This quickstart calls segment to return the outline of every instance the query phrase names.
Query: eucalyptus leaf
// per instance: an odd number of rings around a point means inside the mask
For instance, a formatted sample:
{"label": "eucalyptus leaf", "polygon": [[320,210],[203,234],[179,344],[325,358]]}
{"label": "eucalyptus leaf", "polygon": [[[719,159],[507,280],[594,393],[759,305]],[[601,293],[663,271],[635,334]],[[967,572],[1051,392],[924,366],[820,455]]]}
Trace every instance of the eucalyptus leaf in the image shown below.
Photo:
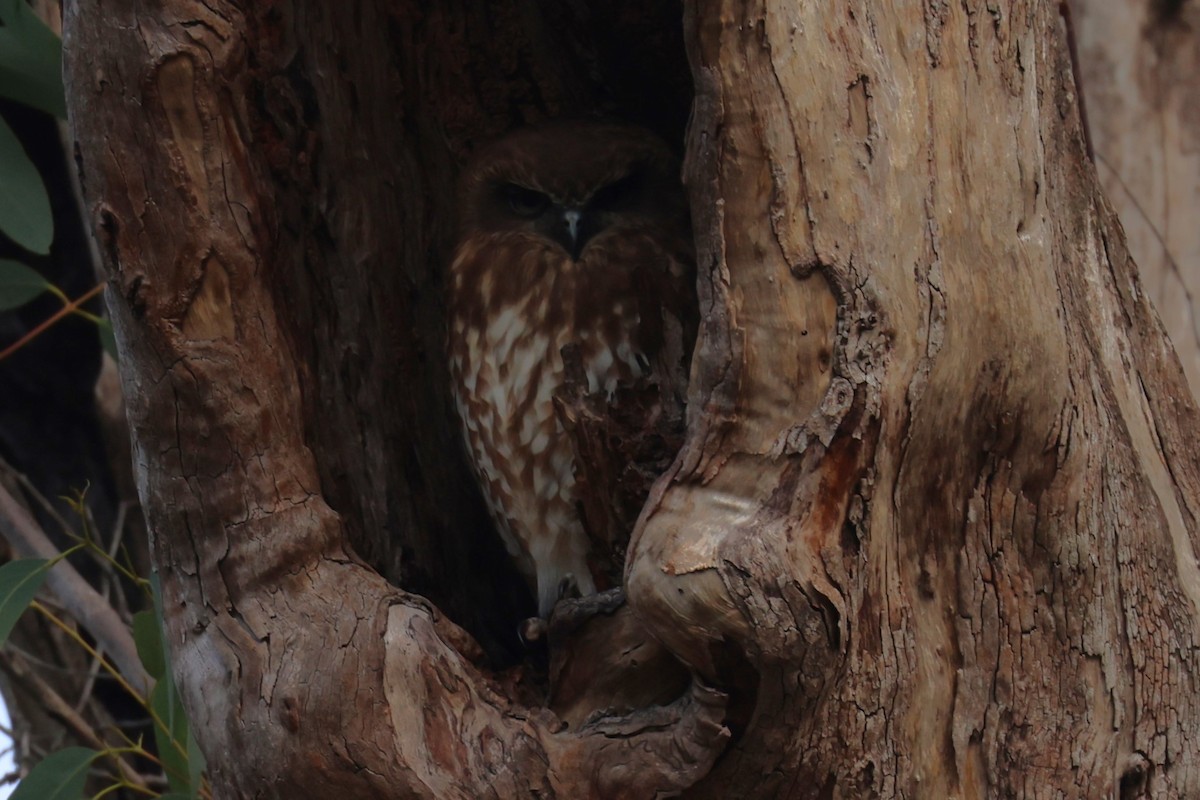
{"label": "eucalyptus leaf", "polygon": [[[54,225],[49,197],[41,177],[13,131],[4,120],[0,117],[0,184],[4,187],[0,194],[0,230],[20,246],[35,253],[48,254],[53,238]],[[0,40],[0,51],[4,45]]]}
{"label": "eucalyptus leaf", "polygon": [[49,563],[47,559],[21,559],[8,562],[0,567],[0,644],[4,643],[18,620],[34,599],[46,577]]}
{"label": "eucalyptus leaf", "polygon": [[191,795],[196,789],[191,783],[191,771],[187,754],[189,733],[188,721],[169,671],[156,684],[151,697],[151,706],[161,724],[155,723],[155,732],[158,754],[172,790]]}
{"label": "eucalyptus leaf", "polygon": [[10,800],[81,800],[84,795],[86,778],[92,761],[99,755],[96,750],[80,747],[69,747],[51,754],[35,765],[12,793]]}
{"label": "eucalyptus leaf", "polygon": [[160,624],[154,610],[144,610],[134,614],[132,624],[133,636],[139,657],[143,665],[149,674],[157,680],[163,677],[166,667]]}
{"label": "eucalyptus leaf", "polygon": [[105,352],[115,361],[119,361],[119,357],[114,333],[110,321],[106,319],[101,319],[97,324],[102,347]]}
{"label": "eucalyptus leaf", "polygon": [[172,791],[193,799],[197,795],[199,784],[197,777],[205,766],[202,757],[199,764],[195,763],[193,752],[199,752],[192,744],[187,716],[179,697],[169,666],[169,645],[162,627],[163,611],[163,600],[159,576],[155,573],[149,576],[154,607],[154,620],[159,626],[164,668],[151,696],[151,706],[162,725],[156,724],[154,730],[159,756]]}
{"label": "eucalyptus leaf", "polygon": [[0,259],[0,311],[5,311],[22,306],[48,289],[51,285],[39,273],[22,263],[6,259]]}
{"label": "eucalyptus leaf", "polygon": [[0,0],[0,67],[0,95],[47,112],[61,118],[66,117],[65,96],[62,77],[62,48],[60,39],[33,11],[24,0]]}
{"label": "eucalyptus leaf", "polygon": [[187,745],[190,786],[193,796],[197,795],[201,785],[202,775],[206,772],[207,766],[206,760],[198,745],[194,736],[190,734],[190,726]]}
{"label": "eucalyptus leaf", "polygon": [[164,607],[161,590],[161,582],[156,570],[150,574],[149,581],[152,601],[157,619],[161,622],[164,618]]}

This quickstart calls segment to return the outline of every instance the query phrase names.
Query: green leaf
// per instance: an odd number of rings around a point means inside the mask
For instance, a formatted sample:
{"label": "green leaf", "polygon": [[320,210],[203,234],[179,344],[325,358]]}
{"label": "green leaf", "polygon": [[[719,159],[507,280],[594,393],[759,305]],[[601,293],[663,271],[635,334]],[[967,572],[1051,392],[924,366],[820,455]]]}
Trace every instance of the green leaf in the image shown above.
{"label": "green leaf", "polygon": [[189,734],[187,718],[169,671],[156,684],[151,697],[151,706],[161,723],[154,726],[158,753],[172,790],[190,795],[195,791],[190,779],[191,773],[187,751]]}
{"label": "green leaf", "polygon": [[165,619],[164,612],[164,605],[162,600],[161,587],[161,581],[156,571],[151,573],[149,580],[153,604],[157,619],[161,621]]}
{"label": "green leaf", "polygon": [[162,678],[166,670],[160,623],[154,611],[150,610],[143,610],[134,615],[132,624],[133,636],[139,657],[143,665],[149,674],[157,680]]}
{"label": "green leaf", "polygon": [[6,259],[0,259],[0,312],[19,307],[46,291],[51,286],[39,273],[22,263]]}
{"label": "green leaf", "polygon": [[[151,699],[151,706],[158,718],[166,726],[165,730],[156,723],[155,731],[158,753],[173,793],[192,799],[197,798],[200,785],[200,776],[206,768],[206,762],[190,733],[189,722],[175,686],[169,666],[169,644],[159,627],[164,667],[161,678],[156,684]],[[155,573],[149,577],[154,607],[154,621],[160,625],[163,618],[163,601],[159,576]]]}
{"label": "green leaf", "polygon": [[92,762],[99,754],[94,750],[81,747],[69,747],[48,756],[36,765],[14,790],[10,800],[79,800],[83,797],[88,770]]}
{"label": "green leaf", "polygon": [[0,0],[0,67],[0,95],[44,111],[61,118],[66,117],[65,96],[62,75],[62,48],[60,38],[41,21],[24,0]]}
{"label": "green leaf", "polygon": [[201,777],[207,769],[206,760],[198,745],[194,736],[190,735],[190,727],[187,746],[189,770],[189,777],[191,784],[192,797],[196,797],[201,784]]}
{"label": "green leaf", "polygon": [[[54,227],[49,197],[40,175],[16,136],[6,122],[0,117],[0,183],[4,188],[0,193],[0,230],[20,246],[35,253],[47,255],[53,238]],[[0,40],[0,51],[4,46]]]}
{"label": "green leaf", "polygon": [[45,559],[21,559],[8,562],[0,567],[0,644],[4,643],[18,620],[33,600],[46,577],[49,562]]}
{"label": "green leaf", "polygon": [[108,319],[101,319],[97,324],[100,338],[103,350],[115,361],[119,361],[119,357],[115,337],[111,323]]}

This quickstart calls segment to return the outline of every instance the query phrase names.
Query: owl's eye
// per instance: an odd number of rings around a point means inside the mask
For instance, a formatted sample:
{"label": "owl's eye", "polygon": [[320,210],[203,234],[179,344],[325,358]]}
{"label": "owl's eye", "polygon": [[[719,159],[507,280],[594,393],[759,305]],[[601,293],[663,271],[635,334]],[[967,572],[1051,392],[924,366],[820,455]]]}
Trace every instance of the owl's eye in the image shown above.
{"label": "owl's eye", "polygon": [[531,219],[541,216],[550,205],[550,199],[544,193],[515,184],[508,183],[501,187],[501,194],[509,209],[519,217]]}

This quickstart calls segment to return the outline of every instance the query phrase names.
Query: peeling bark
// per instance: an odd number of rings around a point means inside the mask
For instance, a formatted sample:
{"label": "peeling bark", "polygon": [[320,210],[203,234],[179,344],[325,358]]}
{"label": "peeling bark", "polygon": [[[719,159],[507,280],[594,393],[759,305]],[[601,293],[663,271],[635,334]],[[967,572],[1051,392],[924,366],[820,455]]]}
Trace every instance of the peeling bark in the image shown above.
{"label": "peeling bark", "polygon": [[[702,320],[690,381],[686,440],[639,515],[624,568],[627,630],[642,628],[688,670],[686,693],[668,704],[595,715],[612,704],[610,683],[553,710],[532,699],[471,644],[504,628],[513,581],[495,577],[496,550],[455,483],[466,473],[447,435],[437,282],[454,162],[476,143],[515,124],[599,108],[679,134],[679,86],[667,46],[637,52],[662,66],[623,84],[616,45],[678,13],[672,6],[578,5],[548,10],[532,3],[264,7],[259,4],[78,2],[67,16],[70,102],[97,233],[109,272],[140,486],[163,584],[176,673],[221,796],[354,797],[882,797],[1187,796],[1200,792],[1196,650],[1198,458],[1190,441],[1200,419],[1085,154],[1056,4],[912,5],[693,0],[682,11],[695,93],[685,168],[696,232]],[[596,620],[567,635],[565,647],[605,655],[614,634],[595,634]]]}

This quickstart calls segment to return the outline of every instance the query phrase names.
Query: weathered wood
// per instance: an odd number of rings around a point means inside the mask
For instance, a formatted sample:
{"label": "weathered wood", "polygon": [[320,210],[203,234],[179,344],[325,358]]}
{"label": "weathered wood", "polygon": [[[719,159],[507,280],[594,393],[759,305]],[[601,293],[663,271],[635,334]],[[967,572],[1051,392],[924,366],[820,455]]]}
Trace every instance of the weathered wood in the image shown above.
{"label": "weathered wood", "polygon": [[[505,122],[455,95],[458,67],[484,68],[490,37],[525,24],[496,6],[486,10],[355,7],[274,8],[126,2],[72,7],[68,18],[69,84],[93,221],[112,283],[109,299],[127,367],[123,374],[140,483],[161,576],[175,668],[220,796],[385,797],[645,796],[684,788],[707,771],[726,741],[722,693],[697,685],[672,704],[564,729],[555,714],[507,699],[474,665],[470,638],[426,601],[389,586],[346,548],[350,541],[410,586],[427,588],[491,636],[502,636],[511,594],[499,547],[461,511],[468,494],[444,409],[437,292],[438,236],[452,214],[441,188],[463,148]],[[518,48],[508,93],[553,87],[523,74],[565,60],[565,54],[531,52],[516,37],[495,46]],[[454,122],[452,111],[472,111],[489,124]],[[392,35],[406,48],[391,61]],[[563,106],[544,97],[530,107]],[[475,73],[459,89],[478,89]]]}
{"label": "weathered wood", "polygon": [[[1200,421],[1086,157],[1055,3],[931,4],[694,0],[683,7],[696,96],[686,150],[703,318],[692,369],[686,444],[641,511],[624,571],[634,620],[692,672],[688,692],[669,705],[586,721],[613,691],[569,700],[571,727],[485,663],[452,618],[499,643],[516,591],[465,492],[445,410],[437,272],[455,161],[478,141],[522,122],[602,108],[672,133],[680,85],[662,42],[635,52],[663,67],[623,78],[616,52],[640,40],[620,36],[678,13],[677,7],[612,4],[212,4],[79,1],[68,15],[69,99],[116,317],[139,479],[162,575],[176,672],[222,797],[646,797],[685,790],[689,797],[1189,796],[1200,792],[1195,632],[1200,462],[1190,440]],[[368,570],[350,545],[408,590],[428,592],[442,611]]]}
{"label": "weathered wood", "polygon": [[930,797],[1109,796],[1132,787],[1135,795],[1187,796],[1200,790],[1195,738],[1195,682],[1197,460],[1187,432],[1200,423],[1085,154],[1056,4],[787,4],[714,0],[689,6],[697,98],[689,151],[705,321],[694,365],[690,439],[634,539],[627,576],[630,601],[658,638],[715,685],[753,687],[753,698],[731,695],[731,709],[752,705],[734,748],[689,797],[726,797],[753,781],[760,796]]}

